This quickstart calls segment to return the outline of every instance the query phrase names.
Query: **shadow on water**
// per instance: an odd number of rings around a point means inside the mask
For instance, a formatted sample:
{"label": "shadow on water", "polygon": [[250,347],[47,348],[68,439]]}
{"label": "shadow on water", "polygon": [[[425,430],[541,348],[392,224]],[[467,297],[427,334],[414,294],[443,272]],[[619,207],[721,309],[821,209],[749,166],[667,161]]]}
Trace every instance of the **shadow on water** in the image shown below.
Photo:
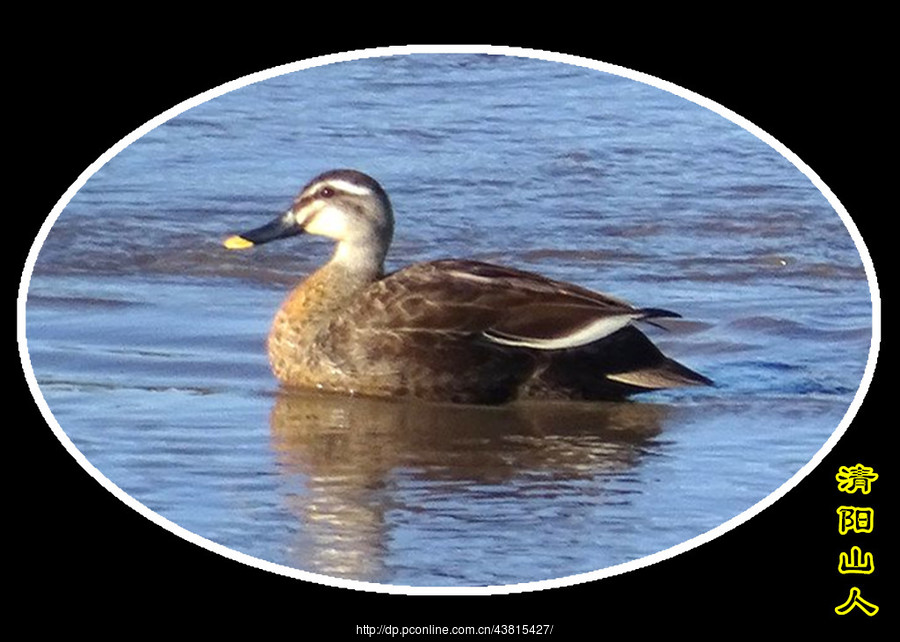
{"label": "shadow on water", "polygon": [[[332,576],[374,580],[395,575],[382,567],[388,547],[395,546],[403,527],[421,528],[424,521],[433,524],[425,528],[457,530],[457,546],[478,531],[526,525],[536,517],[529,513],[569,495],[603,494],[604,479],[621,478],[637,466],[649,441],[660,433],[668,407],[641,403],[582,404],[578,403],[514,404],[502,407],[463,406],[348,397],[293,391],[278,394],[270,418],[273,443],[286,478],[303,480],[288,504],[300,527],[295,540],[296,564],[308,570]],[[498,514],[516,504],[523,513],[511,520]]]}

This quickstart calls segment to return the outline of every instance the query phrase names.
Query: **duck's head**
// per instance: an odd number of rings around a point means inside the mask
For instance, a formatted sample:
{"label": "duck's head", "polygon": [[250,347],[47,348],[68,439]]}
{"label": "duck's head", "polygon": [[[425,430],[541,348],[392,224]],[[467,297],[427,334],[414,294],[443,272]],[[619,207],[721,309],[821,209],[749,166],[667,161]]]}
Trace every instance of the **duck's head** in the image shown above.
{"label": "duck's head", "polygon": [[350,265],[376,263],[380,269],[393,234],[393,217],[391,204],[385,191],[373,178],[357,170],[339,169],[321,174],[308,183],[295,198],[291,207],[283,214],[267,224],[242,234],[231,236],[224,241],[225,248],[242,249],[303,233],[325,236],[339,242],[333,259]]}

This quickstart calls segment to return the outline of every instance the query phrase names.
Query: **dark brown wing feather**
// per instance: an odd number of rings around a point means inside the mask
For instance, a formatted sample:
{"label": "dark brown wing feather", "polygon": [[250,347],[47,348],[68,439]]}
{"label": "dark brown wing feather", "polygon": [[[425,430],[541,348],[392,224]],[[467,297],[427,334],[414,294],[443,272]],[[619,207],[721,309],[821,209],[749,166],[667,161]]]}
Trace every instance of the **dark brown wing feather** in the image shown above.
{"label": "dark brown wing feather", "polygon": [[471,334],[488,332],[500,336],[545,340],[567,336],[601,319],[619,317],[623,319],[678,315],[662,310],[636,308],[624,301],[574,285],[557,281],[532,273],[474,261],[443,260],[414,265],[389,275],[371,286],[362,298],[362,305],[370,305],[376,301],[390,308],[400,321],[410,330],[454,331]]}

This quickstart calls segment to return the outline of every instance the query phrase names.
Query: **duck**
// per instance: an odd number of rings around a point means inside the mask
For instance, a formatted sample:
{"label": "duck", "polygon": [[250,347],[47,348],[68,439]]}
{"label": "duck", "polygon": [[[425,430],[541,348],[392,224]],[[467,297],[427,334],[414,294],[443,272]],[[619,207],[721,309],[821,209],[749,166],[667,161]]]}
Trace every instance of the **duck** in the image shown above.
{"label": "duck", "polygon": [[659,325],[657,320],[681,315],[661,308],[636,307],[621,299],[524,270],[468,259],[442,259],[416,263],[386,274],[385,260],[394,234],[393,206],[384,188],[370,175],[354,169],[333,169],[308,181],[285,212],[267,224],[224,239],[226,249],[241,250],[302,234],[319,235],[337,243],[329,261],[295,286],[276,313],[266,342],[271,369],[282,387],[375,397],[406,398],[454,403],[497,405],[522,400],[619,401],[639,393],[677,387],[714,385],[710,379],[664,355],[637,326],[638,322]]}

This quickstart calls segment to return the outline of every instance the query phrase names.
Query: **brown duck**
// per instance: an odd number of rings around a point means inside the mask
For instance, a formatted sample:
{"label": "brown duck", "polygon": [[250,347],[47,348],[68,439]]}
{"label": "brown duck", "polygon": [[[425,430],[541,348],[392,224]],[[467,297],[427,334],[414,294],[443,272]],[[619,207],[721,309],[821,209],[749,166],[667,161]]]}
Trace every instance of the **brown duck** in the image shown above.
{"label": "brown duck", "polygon": [[393,214],[388,195],[374,179],[356,170],[333,170],[316,177],[298,194],[289,210],[271,223],[224,241],[227,248],[240,249],[305,232],[335,239],[338,245],[330,261],[293,290],[276,315],[268,339],[268,351],[274,373],[283,385],[383,397],[398,396],[464,403],[499,403],[528,398],[586,400],[619,399],[635,393],[670,387],[712,384],[709,379],[664,356],[632,323],[680,315],[656,308],[635,308],[622,300],[524,271],[468,260],[442,260],[416,264],[386,275],[383,262],[393,236]]}

